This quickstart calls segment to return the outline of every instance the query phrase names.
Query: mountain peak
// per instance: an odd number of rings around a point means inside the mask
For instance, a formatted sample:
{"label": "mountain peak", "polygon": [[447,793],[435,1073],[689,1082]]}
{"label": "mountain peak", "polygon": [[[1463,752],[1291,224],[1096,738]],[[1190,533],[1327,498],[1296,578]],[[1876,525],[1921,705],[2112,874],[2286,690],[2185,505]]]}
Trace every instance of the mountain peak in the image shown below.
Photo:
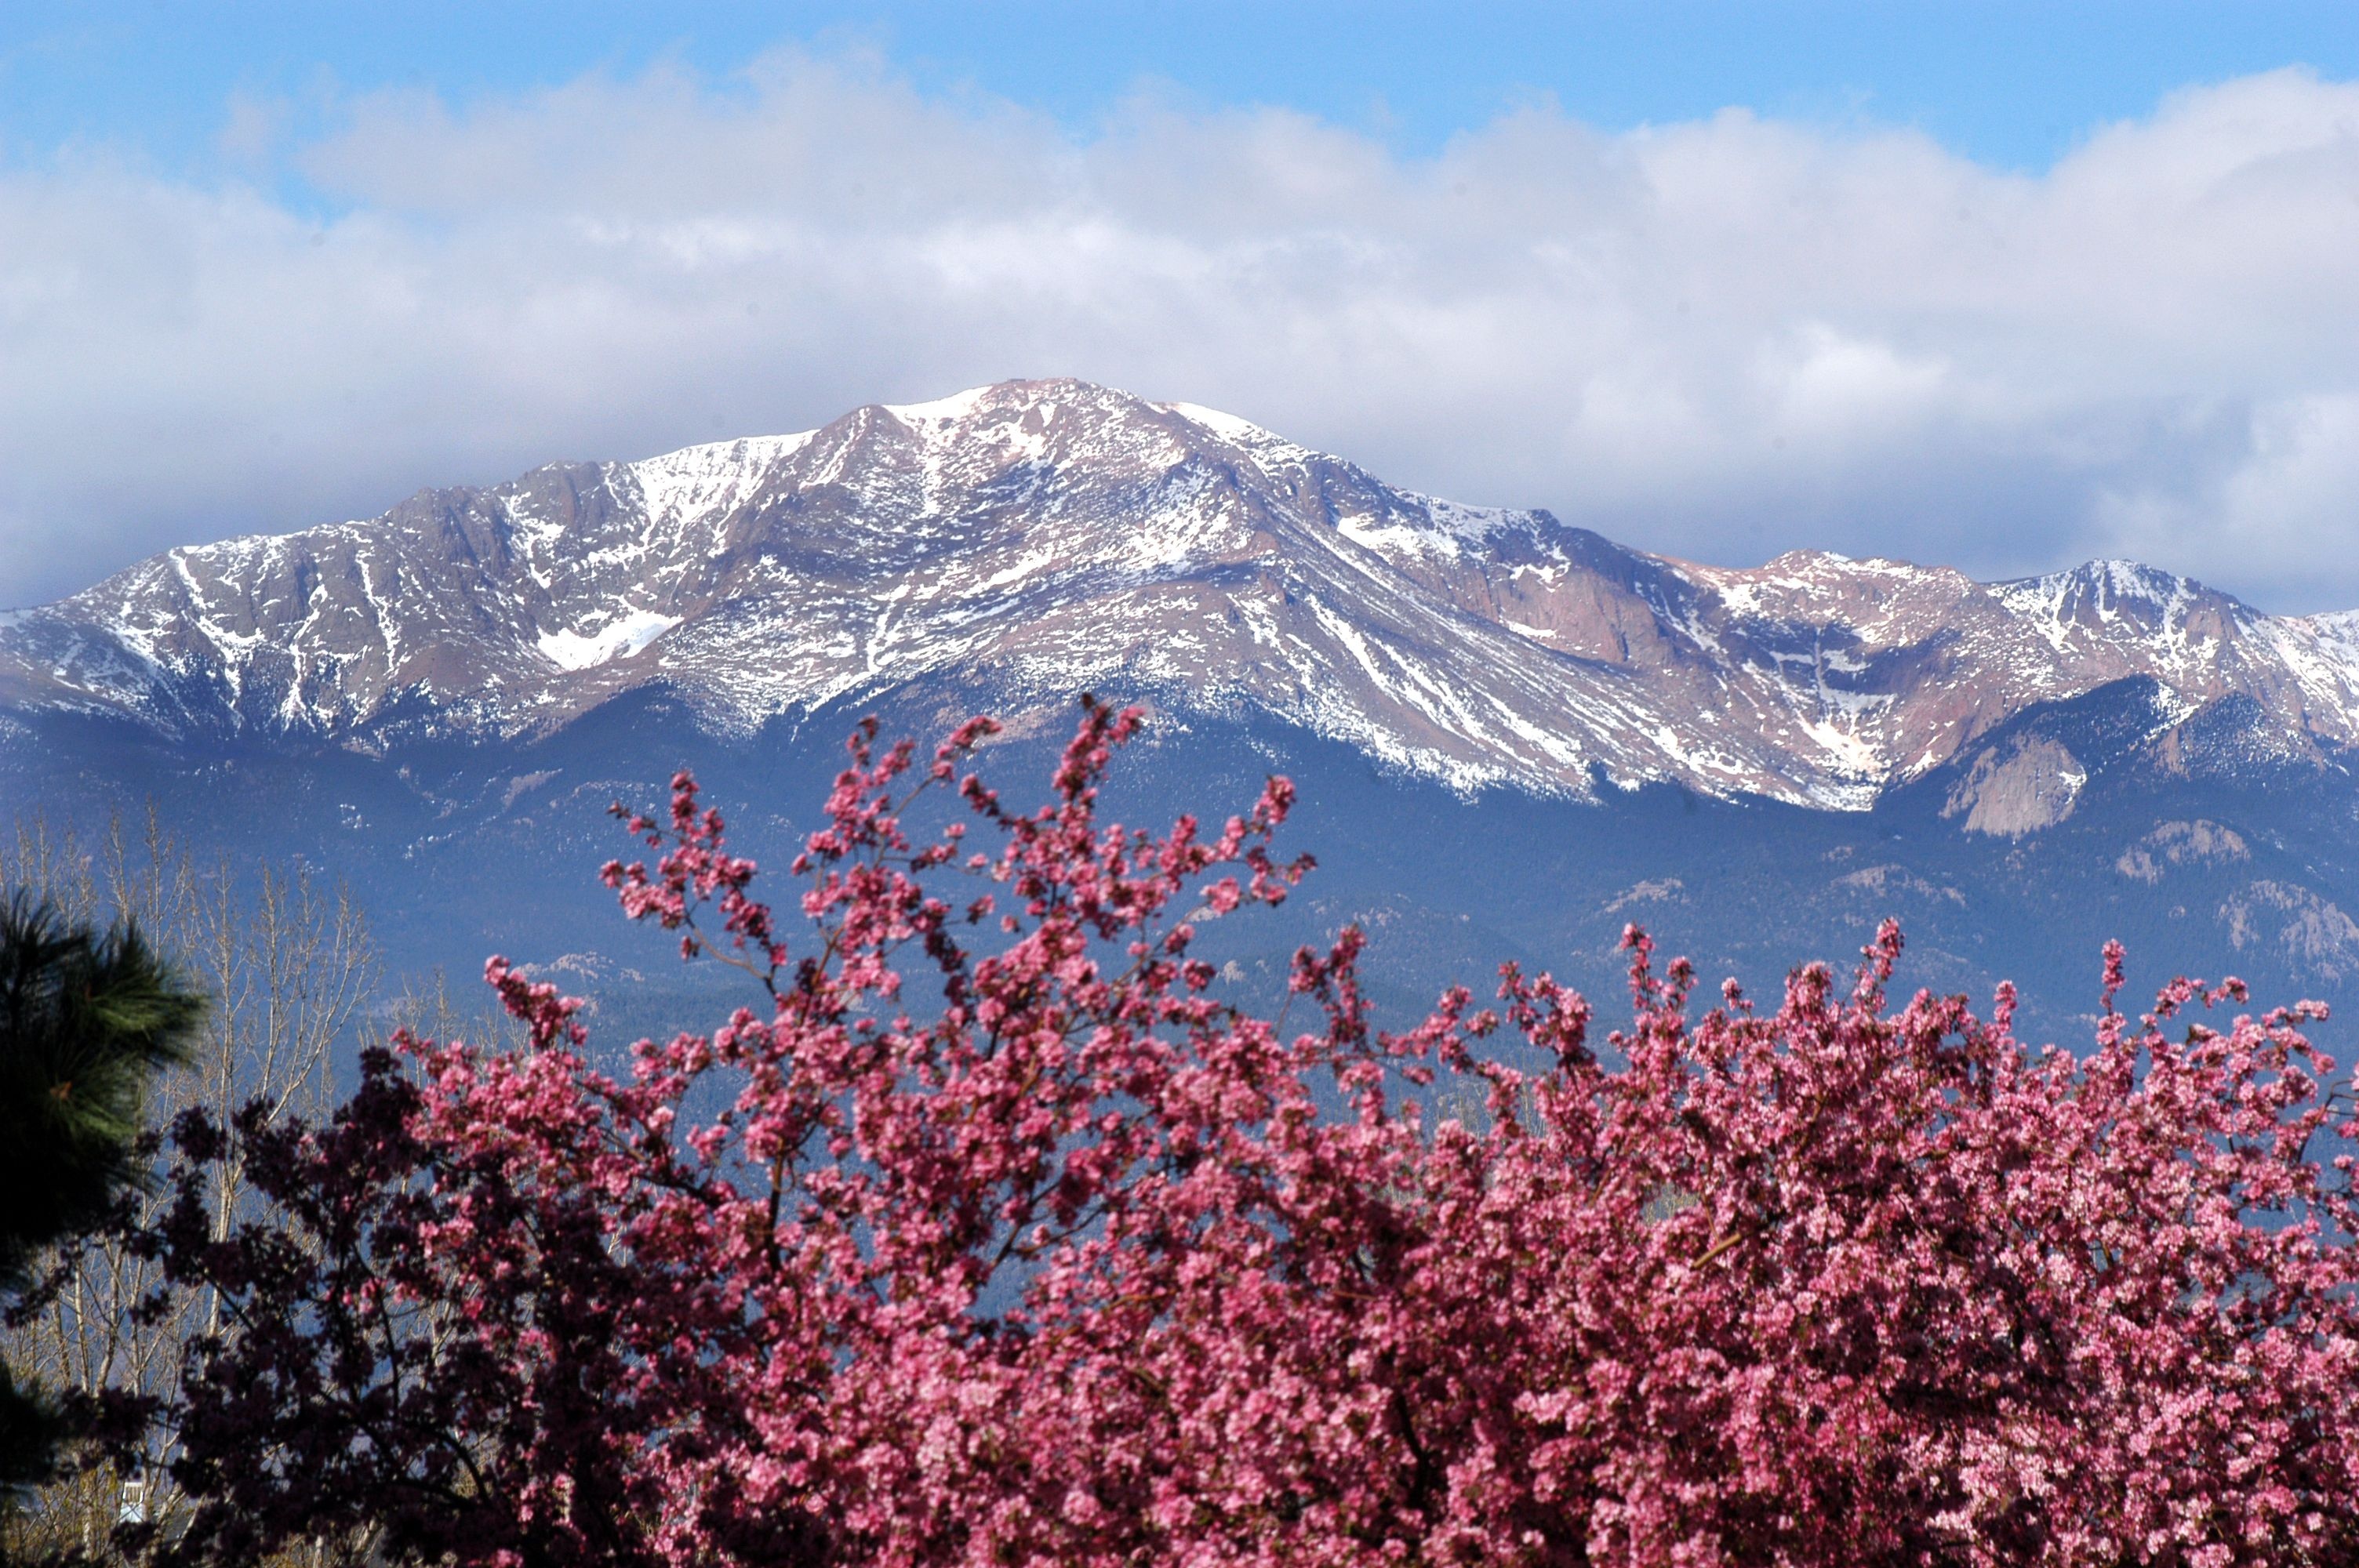
{"label": "mountain peak", "polygon": [[506,734],[560,727],[626,690],[658,685],[682,695],[706,725],[741,730],[953,680],[985,705],[1019,712],[1087,687],[1153,697],[1175,711],[1262,711],[1468,790],[1502,785],[1579,795],[1602,778],[1853,808],[1954,755],[2017,712],[2134,676],[2161,682],[2173,714],[2236,697],[2313,750],[2359,741],[2359,639],[2346,618],[2270,619],[2192,581],[2124,561],[1988,586],[1949,568],[1794,550],[1756,568],[1703,568],[1628,549],[1542,513],[1464,506],[1403,490],[1232,415],[1063,378],[1000,382],[925,403],[866,406],[812,431],[703,444],[631,462],[552,465],[489,489],[424,491],[377,519],[171,551],[58,604],[0,620],[0,706],[114,713],[168,732],[243,734],[381,747],[422,735]]}
{"label": "mountain peak", "polygon": [[2134,560],[2115,557],[2093,559],[2062,570],[1996,585],[2002,589],[2104,604],[2123,600],[2160,604],[2196,599],[2237,602],[2225,594],[2196,580]]}

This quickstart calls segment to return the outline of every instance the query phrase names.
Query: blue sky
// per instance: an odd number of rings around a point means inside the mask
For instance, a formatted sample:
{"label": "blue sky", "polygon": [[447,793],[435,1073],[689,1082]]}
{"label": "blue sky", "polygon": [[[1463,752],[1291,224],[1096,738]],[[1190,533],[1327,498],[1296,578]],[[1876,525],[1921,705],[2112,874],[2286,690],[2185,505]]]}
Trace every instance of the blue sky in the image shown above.
{"label": "blue sky", "polygon": [[662,58],[722,75],[778,43],[875,50],[927,91],[976,90],[1038,107],[1084,129],[1140,90],[1171,92],[1201,104],[1285,104],[1420,152],[1539,95],[1603,130],[1697,118],[1734,104],[1773,116],[1836,124],[1864,120],[1919,127],[1963,155],[2009,168],[2042,169],[2096,125],[2146,113],[2169,90],[2299,63],[2332,77],[2359,76],[2359,6],[2345,1],[1953,0],[1949,4],[1738,4],[1666,0],[1645,3],[1302,5],[1071,0],[1067,3],[636,5],[586,0],[560,4],[170,5],[147,4],[0,6],[0,138],[16,159],[77,142],[136,146],[168,167],[201,167],[215,157],[225,106],[234,95],[302,102],[332,84],[344,92],[425,85],[458,101],[559,84],[594,70],[630,74]]}
{"label": "blue sky", "polygon": [[553,458],[637,457],[701,440],[810,427],[866,401],[917,401],[1006,376],[1071,374],[1233,411],[1414,487],[1473,503],[1538,505],[1644,548],[1736,564],[1805,546],[1944,563],[1992,579],[2121,555],[2197,574],[2275,610],[2359,607],[2359,5],[2181,5],[1265,6],[1121,5],[625,7],[608,5],[14,6],[0,3],[0,608],[58,596],[168,545],[373,514],[424,484],[492,482]]}

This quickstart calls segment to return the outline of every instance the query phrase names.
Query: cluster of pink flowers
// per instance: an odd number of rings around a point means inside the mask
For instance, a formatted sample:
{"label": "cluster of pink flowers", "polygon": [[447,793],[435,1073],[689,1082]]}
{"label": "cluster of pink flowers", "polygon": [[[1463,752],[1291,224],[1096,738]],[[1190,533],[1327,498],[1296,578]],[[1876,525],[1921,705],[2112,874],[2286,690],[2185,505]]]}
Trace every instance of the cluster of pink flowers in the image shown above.
{"label": "cluster of pink flowers", "polygon": [[[1090,704],[1042,809],[1018,814],[962,768],[994,725],[968,723],[922,767],[864,728],[803,855],[800,924],[777,917],[683,774],[667,821],[628,818],[656,859],[605,868],[628,913],[678,933],[683,952],[743,966],[762,995],[712,1033],[641,1044],[626,1077],[592,1070],[575,1003],[494,960],[489,976],[531,1039],[513,1052],[403,1039],[331,1122],[311,1130],[181,1128],[192,1173],[240,1138],[272,1212],[215,1242],[196,1181],[152,1242],[183,1286],[221,1292],[225,1330],[199,1349],[173,1420],[196,1520],[156,1549],[178,1561],[249,1561],[289,1541],[365,1530],[388,1555],[485,1563],[1142,1564],[2274,1563],[2359,1562],[2359,1283],[2347,1108],[2302,1028],[2317,1009],[2222,1017],[2242,989],[2175,982],[2144,1018],[2121,1015],[2114,949],[2093,1053],[2030,1048],[1956,998],[1886,1001],[1901,938],[1887,926],[1850,986],[1813,964],[1765,1011],[1730,987],[1699,1016],[1691,971],[1629,933],[1634,1022],[1598,1041],[1580,996],[1508,968],[1491,1007],[1457,991],[1406,1034],[1373,1029],[1357,989],[1358,932],[1294,961],[1295,1029],[1234,1006],[1195,946],[1198,925],[1280,902],[1309,867],[1273,849],[1292,791],[1276,778],[1246,816],[1150,835],[1101,820],[1097,787],[1138,717]],[[955,790],[963,818],[917,842],[904,815],[917,791]]]}

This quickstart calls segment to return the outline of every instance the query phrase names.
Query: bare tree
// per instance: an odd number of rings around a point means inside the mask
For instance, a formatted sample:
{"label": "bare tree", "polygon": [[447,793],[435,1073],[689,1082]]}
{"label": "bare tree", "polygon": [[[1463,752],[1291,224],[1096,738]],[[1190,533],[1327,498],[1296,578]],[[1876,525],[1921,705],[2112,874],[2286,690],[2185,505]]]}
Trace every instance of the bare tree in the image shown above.
{"label": "bare tree", "polygon": [[[242,869],[225,858],[202,865],[169,835],[152,808],[136,827],[118,818],[93,842],[38,817],[17,825],[12,842],[0,842],[0,882],[46,897],[72,917],[100,925],[133,920],[212,1002],[191,1065],[163,1078],[150,1113],[155,1126],[200,1105],[222,1121],[256,1099],[271,1117],[318,1112],[332,1101],[336,1045],[364,1021],[380,969],[366,919],[347,889],[301,864]],[[55,1389],[168,1394],[190,1336],[219,1327],[218,1301],[185,1301],[162,1318],[141,1318],[131,1310],[158,1285],[149,1264],[120,1245],[89,1243],[63,1259],[61,1286],[38,1314],[5,1327],[11,1352]],[[158,1431],[141,1472],[70,1474],[32,1501],[16,1528],[38,1538],[0,1544],[21,1552],[76,1545],[95,1557],[117,1519],[136,1514],[168,1527],[181,1506],[164,1468],[172,1434]],[[231,1162],[215,1173],[212,1207],[222,1235],[248,1206],[242,1164]]]}

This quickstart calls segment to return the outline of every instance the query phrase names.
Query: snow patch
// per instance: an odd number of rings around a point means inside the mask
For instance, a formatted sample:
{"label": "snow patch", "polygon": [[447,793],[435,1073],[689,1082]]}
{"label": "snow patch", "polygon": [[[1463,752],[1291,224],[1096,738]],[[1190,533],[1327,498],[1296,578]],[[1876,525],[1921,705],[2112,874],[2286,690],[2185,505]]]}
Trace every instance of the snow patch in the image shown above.
{"label": "snow patch", "polygon": [[971,416],[993,389],[990,385],[984,385],[967,389],[946,397],[916,404],[883,406],[885,411],[906,424],[956,421]]}
{"label": "snow patch", "polygon": [[1177,415],[1226,440],[1250,447],[1271,445],[1292,447],[1296,445],[1266,429],[1237,416],[1201,406],[1180,402],[1157,405],[1158,408]]}
{"label": "snow patch", "polygon": [[1530,523],[1532,514],[1502,509],[1472,507],[1407,492],[1397,492],[1416,510],[1383,518],[1364,514],[1337,516],[1334,524],[1338,531],[1360,545],[1395,559],[1406,555],[1458,561],[1504,529]]}
{"label": "snow patch", "polygon": [[624,465],[641,495],[647,524],[677,526],[723,516],[741,505],[776,466],[809,444],[816,434],[814,430],[782,436],[753,438],[695,446]]}
{"label": "snow patch", "polygon": [[573,672],[592,667],[617,658],[635,655],[680,622],[682,618],[642,610],[629,611],[605,629],[591,633],[565,631],[544,633],[536,641],[541,654],[560,668]]}

